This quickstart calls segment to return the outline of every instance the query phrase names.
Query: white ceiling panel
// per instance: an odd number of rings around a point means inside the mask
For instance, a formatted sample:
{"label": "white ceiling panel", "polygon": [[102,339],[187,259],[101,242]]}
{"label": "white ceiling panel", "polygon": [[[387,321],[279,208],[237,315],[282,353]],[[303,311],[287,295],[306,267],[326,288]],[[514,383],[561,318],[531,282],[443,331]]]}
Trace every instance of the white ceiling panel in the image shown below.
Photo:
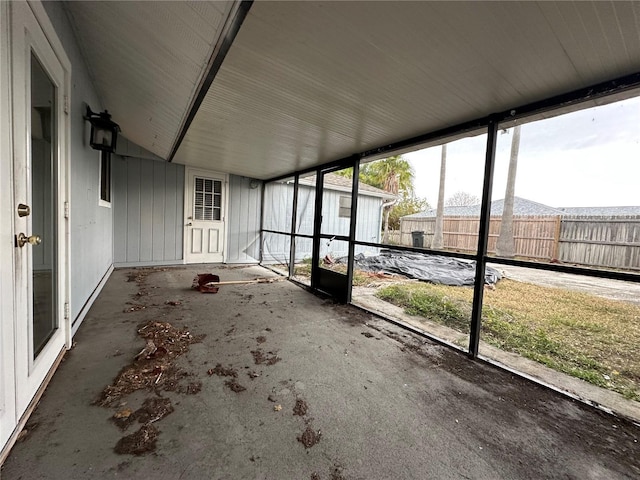
{"label": "white ceiling panel", "polygon": [[[264,179],[314,166],[377,147],[640,71],[640,2],[315,2],[299,1],[271,2],[255,1],[175,155],[175,162]],[[129,139],[161,157],[169,158],[211,60],[239,4],[231,2],[71,2],[65,2],[100,98]]]}
{"label": "white ceiling panel", "polygon": [[640,2],[255,2],[191,125],[175,157],[176,162],[265,179],[323,163],[375,147],[484,116],[640,71]]}
{"label": "white ceiling panel", "polygon": [[[169,155],[206,69],[207,64],[228,18],[234,2],[113,2],[82,2],[70,1],[66,6],[75,29],[93,81],[104,107],[109,110],[127,138],[159,156],[165,158]],[[99,106],[91,106],[96,111]]]}

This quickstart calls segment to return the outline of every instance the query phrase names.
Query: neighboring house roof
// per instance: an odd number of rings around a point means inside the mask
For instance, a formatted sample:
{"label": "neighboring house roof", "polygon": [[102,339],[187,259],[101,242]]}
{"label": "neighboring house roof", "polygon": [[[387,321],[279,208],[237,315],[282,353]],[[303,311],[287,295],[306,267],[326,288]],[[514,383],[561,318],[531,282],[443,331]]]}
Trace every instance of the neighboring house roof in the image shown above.
{"label": "neighboring house roof", "polygon": [[[513,214],[516,216],[551,216],[564,214],[561,210],[516,196],[514,200]],[[448,206],[444,208],[444,216],[476,217],[480,217],[481,206],[478,204],[470,206]],[[502,216],[504,204],[504,199],[491,201],[491,216]],[[429,210],[406,216],[401,218],[436,218],[436,209]]]}
{"label": "neighboring house roof", "polygon": [[[337,191],[351,192],[352,183],[352,179],[333,173],[324,174],[325,188]],[[395,199],[396,196],[379,188],[360,182],[359,185],[359,195],[365,195],[379,197],[386,199]],[[316,182],[316,175],[300,178],[300,184],[315,186]]]}
{"label": "neighboring house roof", "polygon": [[579,216],[619,216],[640,215],[640,206],[614,206],[612,207],[563,207],[559,208],[563,213],[564,215]]}

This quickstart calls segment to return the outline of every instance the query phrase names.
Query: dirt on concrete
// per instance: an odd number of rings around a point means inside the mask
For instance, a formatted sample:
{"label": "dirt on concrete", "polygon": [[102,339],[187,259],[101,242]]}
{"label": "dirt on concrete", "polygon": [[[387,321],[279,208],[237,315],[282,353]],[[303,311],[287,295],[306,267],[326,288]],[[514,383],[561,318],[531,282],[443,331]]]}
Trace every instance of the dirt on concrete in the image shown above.
{"label": "dirt on concrete", "polygon": [[236,369],[230,367],[224,368],[219,362],[214,368],[207,371],[208,375],[227,376],[233,377],[237,377],[238,373]]}
{"label": "dirt on concrete", "polygon": [[[138,324],[136,334],[146,342],[144,347],[133,359],[131,363],[122,368],[112,383],[103,389],[98,399],[92,403],[108,408],[118,402],[121,406],[127,403],[123,399],[140,390],[154,391],[157,396],[145,399],[141,407],[134,411],[128,407],[117,410],[110,420],[123,432],[136,422],[143,424],[138,431],[119,440],[114,449],[116,453],[139,455],[155,450],[158,436],[160,432],[153,424],[175,411],[170,398],[160,397],[160,391],[191,395],[199,393],[202,389],[202,382],[196,380],[184,384],[182,380],[193,375],[176,364],[178,359],[189,351],[191,345],[202,342],[206,335],[192,335],[187,326],[178,328],[166,321],[151,320]],[[128,282],[135,281],[140,289],[134,296],[138,297],[148,294],[146,281],[151,271],[144,271],[128,277]],[[125,313],[141,311],[159,305],[151,303],[149,305],[137,304],[130,308],[125,309]],[[169,300],[164,304],[177,307],[183,304],[178,300]]]}
{"label": "dirt on concrete", "polygon": [[322,436],[320,430],[315,431],[308,424],[306,428],[301,435],[297,437],[298,441],[303,444],[306,449],[310,449],[318,443],[319,443]]}
{"label": "dirt on concrete", "polygon": [[346,480],[344,476],[343,477],[343,472],[344,468],[342,466],[338,465],[334,465],[334,466],[331,472],[330,477],[331,480]]}
{"label": "dirt on concrete", "polygon": [[260,349],[250,351],[256,365],[264,364],[269,365],[273,365],[281,360],[281,358],[277,356],[276,352],[269,352],[265,353]]}
{"label": "dirt on concrete", "polygon": [[188,392],[195,391],[195,387],[191,385],[184,387],[180,385],[180,380],[189,375],[174,365],[176,358],[186,353],[191,345],[202,341],[203,335],[193,336],[186,327],[176,328],[167,322],[150,321],[139,327],[137,331],[139,336],[146,340],[146,345],[135,357],[131,363],[123,367],[111,384],[104,388],[99,397],[94,403],[104,407],[109,407],[126,395],[142,389],[152,390],[179,391],[184,390]]}
{"label": "dirt on concrete", "polygon": [[[240,287],[229,287],[215,295],[202,295],[187,288],[195,270],[187,266],[146,276],[148,309],[124,314],[122,298],[134,292],[137,285],[126,280],[130,270],[115,270],[76,336],[78,346],[57,371],[31,420],[39,425],[24,441],[17,444],[3,467],[2,478],[79,480],[89,478],[128,478],[133,480],[195,478],[250,478],[304,478],[311,479],[380,478],[495,479],[568,478],[621,480],[640,477],[640,426],[589,407],[485,363],[472,361],[461,353],[429,341],[355,308],[328,303],[287,282],[253,287],[254,300],[247,304]],[[177,395],[177,391],[143,389],[115,402],[109,415],[88,403],[147,342],[134,334],[142,320],[168,322],[180,329],[208,334],[179,358],[174,367],[182,371],[177,385],[201,382],[201,395]],[[127,408],[135,411],[146,395],[172,399],[173,412],[148,425],[132,424],[128,431],[141,427],[127,441],[107,417]],[[224,369],[251,372],[257,338],[269,327],[274,332],[268,337],[270,352],[260,350],[258,361],[280,355],[282,359],[260,373],[245,392],[230,396],[223,381],[244,377],[208,375],[204,364],[219,365]],[[231,280],[265,275],[259,267],[229,270]],[[298,399],[308,404],[305,416],[291,415]],[[165,299],[180,299],[182,305],[169,308],[163,305]],[[126,462],[112,449],[118,441],[120,451],[131,455]],[[369,330],[380,341],[371,341],[360,333]],[[310,404],[315,419],[309,419]]]}
{"label": "dirt on concrete", "polygon": [[137,431],[120,439],[114,447],[114,451],[119,454],[123,454],[142,455],[154,451],[156,448],[156,443],[159,433],[158,429],[154,426],[149,424],[145,424]]}
{"label": "dirt on concrete", "polygon": [[180,385],[178,389],[176,391],[179,393],[183,393],[189,395],[193,395],[201,392],[202,388],[202,382],[198,381],[194,382],[189,382],[186,386],[184,385]]}
{"label": "dirt on concrete", "polygon": [[225,386],[226,386],[231,390],[236,393],[238,393],[246,390],[246,387],[245,387],[241,385],[234,379],[230,380],[225,381]]}
{"label": "dirt on concrete", "polygon": [[145,399],[140,409],[133,411],[129,408],[125,408],[116,412],[111,419],[115,425],[123,431],[127,430],[136,421],[143,424],[149,423],[153,423],[165,417],[174,411],[171,400],[167,398],[154,397]]}
{"label": "dirt on concrete", "polygon": [[293,409],[293,415],[301,416],[305,416],[306,415],[308,410],[308,406],[306,402],[302,399],[297,399],[295,405]]}

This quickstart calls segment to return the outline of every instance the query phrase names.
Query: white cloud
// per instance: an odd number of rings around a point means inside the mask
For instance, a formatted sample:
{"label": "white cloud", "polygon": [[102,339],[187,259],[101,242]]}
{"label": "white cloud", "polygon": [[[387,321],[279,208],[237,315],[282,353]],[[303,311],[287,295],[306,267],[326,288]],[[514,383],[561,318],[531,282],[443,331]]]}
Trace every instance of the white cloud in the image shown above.
{"label": "white cloud", "polygon": [[[640,96],[629,100],[522,125],[516,185],[516,195],[552,206],[603,206],[640,205]],[[460,190],[480,197],[482,192],[486,135],[454,141],[447,148],[447,171],[445,198]],[[441,148],[438,146],[404,155],[416,170],[416,191],[419,196],[424,197],[433,205],[437,203]],[[511,132],[498,136],[493,192],[493,199],[504,197],[511,142]]]}

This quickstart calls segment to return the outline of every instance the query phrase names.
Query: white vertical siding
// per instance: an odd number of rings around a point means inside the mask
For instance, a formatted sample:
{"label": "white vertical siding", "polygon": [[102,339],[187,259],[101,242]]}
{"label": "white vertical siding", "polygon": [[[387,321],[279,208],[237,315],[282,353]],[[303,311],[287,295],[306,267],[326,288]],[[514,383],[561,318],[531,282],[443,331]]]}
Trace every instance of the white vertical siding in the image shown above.
{"label": "white vertical siding", "polygon": [[[293,184],[274,184],[269,185],[265,192],[265,228],[286,232],[290,232],[291,216],[291,205],[293,194]],[[382,198],[360,194],[358,198],[358,207],[356,227],[356,240],[375,243],[380,241],[381,231],[381,206],[383,202]],[[347,192],[328,189],[323,192],[323,219],[322,234],[348,236],[350,219],[339,215],[340,197],[351,195]],[[296,220],[297,233],[312,234],[313,230],[315,188],[300,184],[298,195],[298,216]],[[265,243],[264,262],[280,262],[289,255],[289,247],[288,238],[283,235],[270,235]],[[296,262],[312,256],[312,241],[308,239],[298,239],[296,243]],[[333,256],[347,256],[347,243],[334,241],[330,247]],[[358,247],[355,253],[366,252],[375,252],[376,250],[369,247]],[[321,244],[326,247],[324,239]]]}
{"label": "white vertical siding", "polygon": [[[296,224],[296,233],[300,234],[311,235],[313,234],[313,228],[315,205],[315,186],[299,185]],[[306,245],[306,242],[301,238],[296,245],[296,249],[302,245]]]}
{"label": "white vertical siding", "polygon": [[115,266],[136,265],[147,265],[181,263],[183,256],[183,222],[184,184],[184,166],[155,160],[114,156],[113,161],[114,258]]}
{"label": "white vertical siding", "polygon": [[382,217],[381,208],[383,203],[383,199],[376,197],[365,196],[361,195],[358,200],[358,212],[356,226],[356,240],[366,242],[374,243],[381,241]]}
{"label": "white vertical siding", "polygon": [[230,175],[229,179],[228,192],[229,205],[228,210],[228,218],[226,224],[227,232],[227,246],[226,263],[259,263],[259,244],[261,197],[261,188],[251,188],[251,178]]}
{"label": "white vertical siding", "polygon": [[272,182],[265,185],[264,202],[266,215],[265,216],[263,228],[267,230],[272,230],[284,232],[290,232],[293,207],[294,186],[293,182],[289,183]]}

